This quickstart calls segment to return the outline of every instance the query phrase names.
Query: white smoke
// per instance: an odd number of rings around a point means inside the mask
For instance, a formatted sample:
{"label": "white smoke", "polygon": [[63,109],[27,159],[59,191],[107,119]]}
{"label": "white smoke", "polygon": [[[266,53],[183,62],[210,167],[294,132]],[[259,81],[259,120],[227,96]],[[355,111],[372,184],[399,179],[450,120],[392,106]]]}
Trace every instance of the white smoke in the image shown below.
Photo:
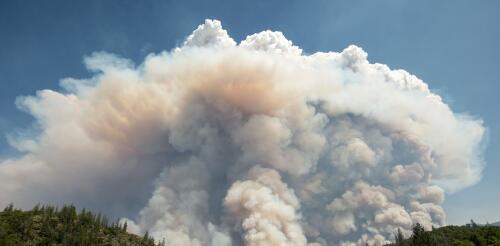
{"label": "white smoke", "polygon": [[88,68],[96,74],[90,79],[63,79],[64,92],[44,90],[33,96],[18,98],[18,106],[36,118],[38,133],[28,138],[25,134],[10,134],[9,142],[24,154],[0,161],[0,206],[12,202],[26,208],[37,203],[69,203],[106,212],[114,216],[127,217],[129,231],[137,233],[148,232],[159,240],[165,238],[167,245],[374,245],[385,243],[398,227],[408,234],[413,223],[419,222],[426,228],[443,225],[446,219],[442,206],[445,191],[454,192],[477,182],[482,171],[481,146],[484,130],[481,120],[466,115],[453,113],[440,97],[430,91],[424,82],[403,70],[391,70],[386,65],[369,63],[365,52],[360,47],[350,46],[341,52],[304,54],[279,32],[266,31],[249,36],[238,44],[223,30],[219,21],[207,20],[194,31],[181,46],[169,52],[149,55],[139,67],[127,60],[105,53],[96,53],[84,60]]}

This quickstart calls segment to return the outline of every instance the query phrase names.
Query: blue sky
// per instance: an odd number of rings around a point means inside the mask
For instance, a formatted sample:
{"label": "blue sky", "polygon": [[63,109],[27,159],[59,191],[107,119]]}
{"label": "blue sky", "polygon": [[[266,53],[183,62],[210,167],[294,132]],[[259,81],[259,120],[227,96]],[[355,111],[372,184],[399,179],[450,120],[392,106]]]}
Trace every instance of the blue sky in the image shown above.
{"label": "blue sky", "polygon": [[491,0],[477,1],[407,1],[401,0],[367,1],[284,1],[266,0],[244,1],[127,1],[0,1],[0,133],[0,156],[8,156],[15,152],[6,143],[5,134],[30,126],[33,122],[31,117],[15,108],[15,98],[20,95],[31,95],[41,89],[58,89],[59,79],[66,77],[84,78],[89,76],[82,62],[82,57],[96,51],[105,51],[129,58],[138,63],[149,53],[172,49],[206,18],[219,19],[232,37],[239,41],[247,35],[266,29],[282,31],[289,39],[309,53],[332,50],[339,51],[351,44],[359,45],[368,52],[370,61],[388,64],[392,68],[402,68],[416,75],[428,83],[431,89],[441,95],[454,111],[481,117],[488,128],[489,138],[484,158],[486,163],[483,179],[476,185],[446,197],[445,206],[449,223],[464,223],[471,219],[481,222],[500,220],[500,163],[500,96],[499,62],[500,52],[500,1]]}

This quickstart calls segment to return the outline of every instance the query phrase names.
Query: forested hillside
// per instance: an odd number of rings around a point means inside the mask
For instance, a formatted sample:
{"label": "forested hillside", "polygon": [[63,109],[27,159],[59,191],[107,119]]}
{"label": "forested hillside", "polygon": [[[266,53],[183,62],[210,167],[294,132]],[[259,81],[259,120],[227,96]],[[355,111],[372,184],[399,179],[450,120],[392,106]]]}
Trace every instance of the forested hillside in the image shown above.
{"label": "forested hillside", "polygon": [[122,225],[116,222],[111,223],[102,215],[83,210],[78,213],[74,206],[65,206],[59,209],[51,206],[37,206],[29,211],[23,211],[16,209],[11,205],[0,212],[0,246],[21,246],[25,245],[70,246],[106,245],[115,246],[155,246],[154,240],[147,235],[140,237],[126,232],[126,224]]}
{"label": "forested hillside", "polygon": [[413,228],[413,233],[410,238],[405,239],[399,230],[395,234],[396,243],[388,245],[395,246],[471,246],[487,246],[491,245],[496,246],[500,246],[500,227],[489,225],[479,226],[471,220],[471,223],[464,226],[446,226],[435,229],[431,231],[425,231],[423,227],[419,224],[416,224]]}
{"label": "forested hillside", "polygon": [[[37,206],[29,211],[16,210],[11,204],[0,213],[0,246],[26,246],[30,245],[67,246],[107,245],[114,246],[156,246],[154,240],[146,234],[142,237],[125,232],[127,225],[114,222],[110,223],[105,216],[84,210],[78,212],[74,206],[65,206],[59,209],[51,206]],[[489,225],[482,226],[472,222],[464,226],[447,226],[427,231],[418,223],[413,228],[413,233],[410,237],[405,239],[400,231],[395,233],[396,242],[387,246],[485,246],[489,245],[500,246],[500,227]]]}

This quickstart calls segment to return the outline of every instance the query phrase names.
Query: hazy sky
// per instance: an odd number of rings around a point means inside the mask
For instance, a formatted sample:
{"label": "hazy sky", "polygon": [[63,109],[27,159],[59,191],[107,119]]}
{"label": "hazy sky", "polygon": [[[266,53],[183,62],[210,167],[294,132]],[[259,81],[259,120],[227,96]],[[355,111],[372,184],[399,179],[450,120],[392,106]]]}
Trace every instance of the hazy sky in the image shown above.
{"label": "hazy sky", "polygon": [[471,218],[481,223],[500,221],[500,178],[500,132],[500,99],[498,95],[500,88],[499,70],[500,42],[500,1],[491,0],[477,1],[406,1],[400,0],[382,1],[277,1],[271,0],[239,1],[60,1],[0,1],[0,133],[0,156],[15,155],[15,151],[7,145],[5,134],[33,125],[32,118],[15,107],[15,100],[18,95],[31,95],[41,89],[58,89],[59,79],[66,77],[90,77],[82,62],[82,57],[96,51],[106,51],[141,62],[148,53],[171,49],[182,42],[187,35],[207,18],[220,19],[232,37],[239,41],[248,35],[266,29],[281,31],[308,53],[333,50],[340,51],[350,44],[356,44],[368,52],[370,61],[387,64],[392,68],[402,68],[416,75],[428,83],[431,89],[441,95],[455,112],[463,112],[483,118],[489,136],[484,158],[486,163],[483,178],[478,184],[454,194],[448,194],[445,203],[449,223],[465,223]]}

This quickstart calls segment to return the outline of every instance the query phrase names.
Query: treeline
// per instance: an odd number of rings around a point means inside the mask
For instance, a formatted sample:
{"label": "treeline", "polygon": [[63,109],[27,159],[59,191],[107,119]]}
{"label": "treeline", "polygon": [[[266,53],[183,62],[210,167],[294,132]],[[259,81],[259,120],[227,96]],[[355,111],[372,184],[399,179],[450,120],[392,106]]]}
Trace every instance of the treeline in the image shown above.
{"label": "treeline", "polygon": [[473,221],[471,219],[471,223],[464,226],[446,226],[435,229],[434,227],[431,231],[425,231],[421,225],[417,223],[412,230],[412,234],[409,238],[405,239],[399,228],[395,235],[395,243],[387,245],[396,246],[491,246],[500,246],[500,227],[487,225],[478,225]]}
{"label": "treeline", "polygon": [[95,214],[87,210],[77,211],[75,207],[71,205],[60,208],[49,206],[37,206],[29,211],[23,211],[15,208],[10,205],[0,212],[0,246],[44,245],[51,246],[86,246],[90,245],[131,246],[156,246],[154,240],[147,234],[141,237],[126,232],[127,224],[121,224],[116,221],[111,223],[105,216],[99,214]]}
{"label": "treeline", "polygon": [[[164,242],[157,244],[147,233],[142,237],[126,232],[127,224],[121,224],[116,221],[111,222],[103,215],[84,210],[79,211],[71,205],[59,208],[50,206],[35,206],[32,210],[26,211],[16,209],[10,204],[0,214],[0,246],[86,246],[90,245],[123,246],[163,246]],[[500,227],[487,225],[478,225],[472,221],[464,226],[447,226],[427,231],[418,223],[413,227],[412,234],[409,238],[405,238],[399,229],[395,234],[395,242],[386,246],[500,246]]]}

